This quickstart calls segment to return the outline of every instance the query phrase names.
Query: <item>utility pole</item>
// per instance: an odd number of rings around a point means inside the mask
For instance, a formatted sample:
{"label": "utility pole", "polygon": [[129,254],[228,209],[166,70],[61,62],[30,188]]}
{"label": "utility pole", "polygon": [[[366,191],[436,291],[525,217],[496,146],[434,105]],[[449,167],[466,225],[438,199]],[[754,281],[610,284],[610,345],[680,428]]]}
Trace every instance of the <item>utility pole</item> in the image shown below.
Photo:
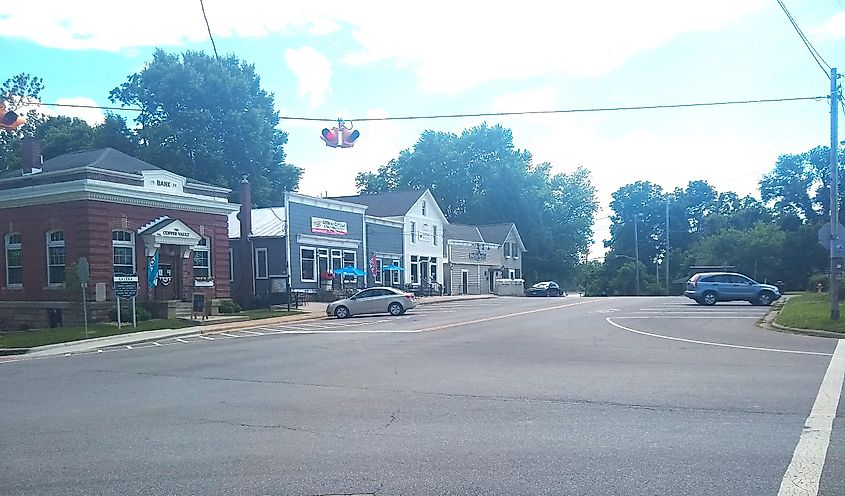
{"label": "utility pole", "polygon": [[831,229],[830,252],[830,316],[833,321],[839,320],[840,315],[838,297],[837,265],[838,261],[836,257],[839,236],[838,229],[839,222],[838,215],[838,149],[839,145],[838,134],[838,114],[839,98],[837,69],[832,67],[830,78],[830,94],[831,116],[830,126],[831,132],[830,155],[830,215]]}
{"label": "utility pole", "polygon": [[640,297],[640,268],[639,259],[638,236],[637,218],[635,215],[634,220],[634,231],[635,253],[636,275],[636,295]]}
{"label": "utility pole", "polygon": [[667,198],[665,211],[666,213],[665,224],[666,242],[665,267],[665,285],[667,292],[669,289],[669,252],[670,248],[669,215],[669,201]]}

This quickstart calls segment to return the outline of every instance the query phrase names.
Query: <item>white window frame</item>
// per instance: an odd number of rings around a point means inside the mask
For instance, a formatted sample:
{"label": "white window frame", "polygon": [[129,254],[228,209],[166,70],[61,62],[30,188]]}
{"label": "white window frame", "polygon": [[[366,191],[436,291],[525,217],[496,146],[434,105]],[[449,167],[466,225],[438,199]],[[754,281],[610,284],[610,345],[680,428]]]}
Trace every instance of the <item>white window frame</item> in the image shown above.
{"label": "white window frame", "polygon": [[427,215],[427,204],[426,200],[423,200],[421,206],[422,217]]}
{"label": "white window frame", "polygon": [[[317,276],[316,274],[318,266],[317,249],[315,247],[299,246],[300,270],[300,282],[308,282],[312,283],[317,282]],[[303,268],[303,262],[307,259],[302,256],[304,251],[310,251],[312,255],[310,259],[312,263],[312,270],[310,276],[310,278],[306,278],[305,272]]]}
{"label": "white window frame", "polygon": [[509,279],[511,280],[515,279],[515,270],[513,269],[509,269]]}
{"label": "white window frame", "polygon": [[412,221],[410,223],[410,233],[411,243],[416,243],[416,222]]}
{"label": "white window frame", "polygon": [[513,242],[515,243],[511,243],[511,250],[512,258],[514,259],[519,259],[518,250],[519,252],[517,243]]}
{"label": "white window frame", "polygon": [[[6,287],[11,288],[23,288],[23,270],[22,233],[17,232],[7,233],[5,237],[5,251],[6,273]],[[19,250],[19,257],[21,265],[11,266],[9,261],[10,259],[9,252],[13,250]],[[12,269],[20,269],[20,283],[10,283],[9,270]],[[18,236],[18,243],[13,243],[9,242],[13,236]]]}
{"label": "white window frame", "polygon": [[507,258],[511,258],[510,247],[511,249],[511,243],[507,242],[503,244],[504,257]]}
{"label": "white window frame", "polygon": [[[255,248],[255,263],[254,272],[256,280],[264,280],[269,279],[269,271],[268,248]],[[261,265],[259,264],[260,258],[259,253],[263,253],[264,261],[263,265],[264,275],[261,275]]]}
{"label": "white window frame", "polygon": [[[54,229],[46,232],[46,272],[47,286],[53,288],[60,288],[65,287],[66,279],[64,272],[66,268],[66,256],[64,234],[63,229]],[[50,260],[50,250],[56,248],[62,248],[62,254],[63,263],[59,264],[51,265]],[[63,267],[61,282],[53,282],[50,277],[51,268],[51,267]],[[62,241],[52,241],[51,237],[54,233],[58,233],[62,233]]]}
{"label": "white window frame", "polygon": [[[131,272],[128,274],[137,274],[135,245],[135,237],[133,232],[123,229],[117,229],[112,231],[112,271],[114,275],[116,275],[115,268],[118,264],[115,264],[115,248],[129,248],[131,251]],[[129,240],[115,240],[115,233],[124,233],[129,235]],[[119,264],[122,266],[126,266],[126,264]]]}
{"label": "white window frame", "polygon": [[[392,270],[392,280],[393,284],[399,284],[401,283],[400,276],[400,272],[402,272],[398,270],[394,270],[393,272]],[[392,260],[392,264],[398,267],[401,267],[401,261],[398,259],[393,258],[395,259]]]}
{"label": "white window frame", "polygon": [[[198,277],[196,273],[197,267],[195,258],[197,253],[206,253],[208,266],[198,266],[201,268],[207,268],[208,274],[199,276],[200,277],[208,278],[208,280],[212,280],[213,276],[212,271],[212,262],[211,239],[212,238],[203,236],[197,244],[193,248],[193,274],[195,279]],[[200,244],[204,242],[206,244]]]}
{"label": "white window frame", "polygon": [[437,247],[438,230],[438,226],[436,225],[432,225],[432,231],[433,245]]}
{"label": "white window frame", "polygon": [[375,260],[376,261],[375,266],[374,282],[378,283],[382,283],[382,272],[383,262],[382,258],[376,257]]}

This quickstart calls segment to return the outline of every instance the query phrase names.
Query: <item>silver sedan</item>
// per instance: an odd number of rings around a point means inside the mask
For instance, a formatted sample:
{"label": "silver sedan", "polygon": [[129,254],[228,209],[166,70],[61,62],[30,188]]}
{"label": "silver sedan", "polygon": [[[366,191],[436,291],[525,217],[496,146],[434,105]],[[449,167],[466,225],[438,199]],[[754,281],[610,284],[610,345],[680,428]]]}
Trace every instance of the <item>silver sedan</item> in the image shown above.
{"label": "silver sedan", "polygon": [[328,305],[326,310],[327,316],[334,316],[341,319],[354,315],[388,313],[394,316],[402,315],[406,311],[418,306],[414,295],[391,287],[374,287],[360,291],[351,297],[333,302]]}

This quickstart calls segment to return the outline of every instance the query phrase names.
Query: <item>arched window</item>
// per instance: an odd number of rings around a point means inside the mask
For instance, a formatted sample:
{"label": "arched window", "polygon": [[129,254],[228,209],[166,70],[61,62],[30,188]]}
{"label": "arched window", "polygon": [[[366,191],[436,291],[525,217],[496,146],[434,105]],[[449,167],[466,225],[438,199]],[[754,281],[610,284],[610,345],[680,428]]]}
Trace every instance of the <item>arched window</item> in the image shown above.
{"label": "arched window", "polygon": [[6,286],[16,288],[22,287],[22,241],[20,233],[8,233],[5,238],[6,281]]}
{"label": "arched window", "polygon": [[59,230],[48,231],[46,238],[47,252],[47,280],[48,286],[63,286],[65,282],[65,243],[63,231]]}
{"label": "arched window", "polygon": [[114,230],[112,233],[113,259],[113,273],[116,275],[120,274],[131,275],[136,273],[135,262],[135,253],[134,236],[132,232],[121,230]]}
{"label": "arched window", "polygon": [[193,264],[194,278],[201,280],[210,280],[212,275],[211,272],[210,247],[211,242],[209,237],[202,237],[193,249]]}

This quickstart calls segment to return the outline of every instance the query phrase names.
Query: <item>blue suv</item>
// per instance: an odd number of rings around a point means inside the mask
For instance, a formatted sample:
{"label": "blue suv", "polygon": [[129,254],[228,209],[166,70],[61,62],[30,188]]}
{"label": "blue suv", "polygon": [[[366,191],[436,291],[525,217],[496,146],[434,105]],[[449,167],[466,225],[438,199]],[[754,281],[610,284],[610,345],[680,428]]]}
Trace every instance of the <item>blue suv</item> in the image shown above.
{"label": "blue suv", "polygon": [[726,272],[712,272],[708,273],[699,273],[692,276],[686,283],[685,295],[702,305],[713,305],[719,301],[730,301],[743,300],[755,305],[767,306],[781,297],[780,291],[776,286],[759,283],[742,274]]}

